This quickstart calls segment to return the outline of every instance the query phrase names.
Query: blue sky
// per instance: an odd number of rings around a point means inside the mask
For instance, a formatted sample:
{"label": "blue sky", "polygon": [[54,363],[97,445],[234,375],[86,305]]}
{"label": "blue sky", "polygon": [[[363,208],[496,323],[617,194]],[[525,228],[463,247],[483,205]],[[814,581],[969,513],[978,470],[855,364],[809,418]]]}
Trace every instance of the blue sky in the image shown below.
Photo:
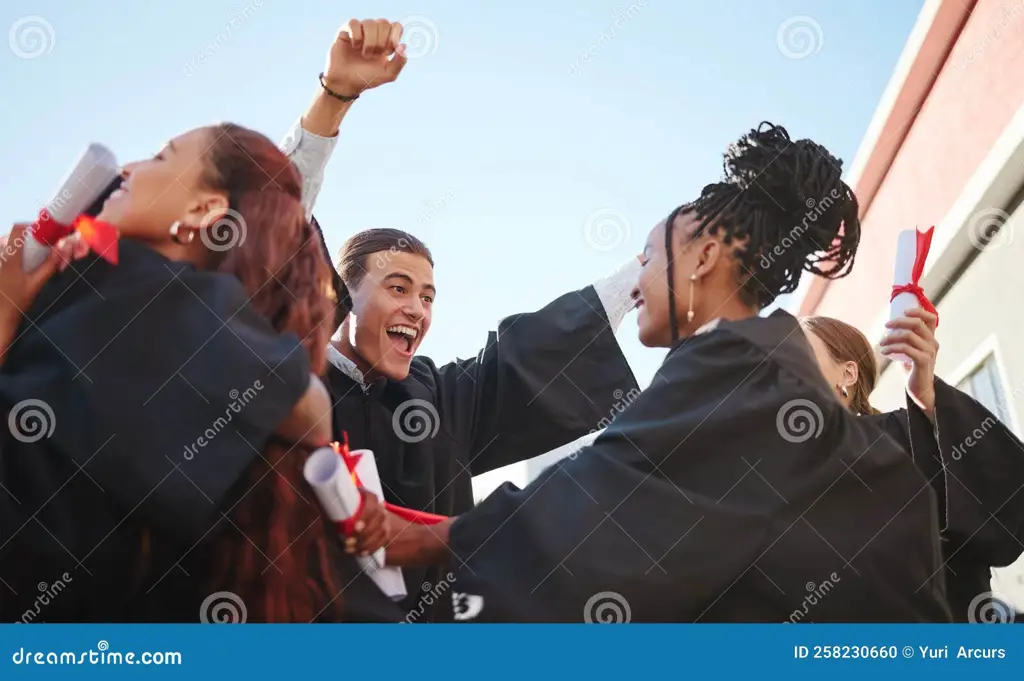
{"label": "blue sky", "polygon": [[[125,161],[149,155],[171,136],[218,119],[236,121],[279,139],[310,102],[332,36],[351,17],[409,18],[411,59],[398,82],[363,95],[348,117],[316,211],[334,252],[350,233],[372,227],[399,227],[422,237],[434,252],[438,290],[433,329],[421,349],[439,362],[474,354],[498,318],[538,307],[565,291],[582,287],[640,251],[651,226],[719,175],[724,147],[763,119],[782,124],[796,137],[812,137],[850,164],[922,2],[881,0],[859,2],[731,0],[725,2],[597,0],[504,3],[430,0],[338,3],[315,0],[181,0],[175,2],[7,0],[0,7],[0,24],[13,46],[0,43],[0,81],[5,105],[0,108],[0,203],[10,222],[30,217],[41,207],[76,154],[91,140],[107,144]],[[664,353],[639,346],[631,314],[618,335],[642,386],[650,380]],[[610,229],[585,237],[589,215],[613,215]]]}

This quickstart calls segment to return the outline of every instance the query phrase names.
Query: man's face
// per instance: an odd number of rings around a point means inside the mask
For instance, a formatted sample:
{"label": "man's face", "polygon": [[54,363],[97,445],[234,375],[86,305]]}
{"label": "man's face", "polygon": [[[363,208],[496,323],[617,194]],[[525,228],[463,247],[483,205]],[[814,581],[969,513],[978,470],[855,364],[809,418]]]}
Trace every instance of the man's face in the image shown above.
{"label": "man's face", "polygon": [[427,259],[419,255],[391,250],[369,254],[365,263],[366,273],[357,287],[351,292],[353,308],[348,321],[348,340],[366,366],[360,367],[370,380],[380,376],[399,381],[407,377],[411,360],[430,327],[435,291],[432,266]]}

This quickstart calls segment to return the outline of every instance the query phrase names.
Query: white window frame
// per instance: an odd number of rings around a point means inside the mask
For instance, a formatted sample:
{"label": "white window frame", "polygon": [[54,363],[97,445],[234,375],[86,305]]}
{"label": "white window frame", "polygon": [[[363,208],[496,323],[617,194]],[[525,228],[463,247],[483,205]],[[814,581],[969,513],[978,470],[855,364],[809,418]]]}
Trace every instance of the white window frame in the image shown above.
{"label": "white window frame", "polygon": [[1022,386],[1020,397],[1014,397],[1015,391],[1009,390],[1012,385],[1005,369],[1005,365],[997,333],[992,333],[982,341],[970,355],[957,366],[956,370],[950,373],[948,382],[952,387],[957,387],[969,376],[979,369],[990,355],[994,359],[996,377],[1000,384],[999,387],[1007,401],[1006,406],[1009,422],[1006,424],[1018,438],[1022,437],[1016,404],[1018,399],[1024,399],[1024,386]]}

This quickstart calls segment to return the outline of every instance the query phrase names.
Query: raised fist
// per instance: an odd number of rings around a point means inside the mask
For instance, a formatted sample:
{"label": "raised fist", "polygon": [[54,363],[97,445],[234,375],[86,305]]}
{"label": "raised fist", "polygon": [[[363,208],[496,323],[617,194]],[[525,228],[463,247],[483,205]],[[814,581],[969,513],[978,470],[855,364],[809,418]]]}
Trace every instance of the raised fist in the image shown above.
{"label": "raised fist", "polygon": [[380,19],[376,20],[351,20],[339,32],[329,51],[325,71],[325,82],[329,89],[343,96],[354,97],[364,91],[395,80],[406,63],[405,45],[401,43],[403,29],[400,23]]}

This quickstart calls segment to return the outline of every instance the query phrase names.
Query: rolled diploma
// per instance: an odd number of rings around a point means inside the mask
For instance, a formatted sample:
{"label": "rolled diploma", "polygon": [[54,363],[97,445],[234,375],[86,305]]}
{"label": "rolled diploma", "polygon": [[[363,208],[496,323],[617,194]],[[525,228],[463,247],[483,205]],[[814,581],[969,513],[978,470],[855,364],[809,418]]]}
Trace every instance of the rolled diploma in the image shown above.
{"label": "rolled diploma", "polygon": [[[913,268],[917,253],[917,230],[903,230],[898,236],[895,262],[893,286],[901,286],[911,283],[913,274]],[[920,301],[911,293],[901,293],[890,303],[890,321],[904,316],[907,310],[920,307]],[[888,355],[892,361],[904,364],[912,363],[910,358],[900,354]]]}
{"label": "rolled diploma", "polygon": [[[103,145],[93,143],[89,146],[63,180],[54,196],[45,208],[50,217],[59,224],[68,225],[85,212],[100,196],[117,176],[120,170],[113,153]],[[30,231],[26,238],[23,255],[23,270],[31,273],[46,260],[49,254],[50,248],[36,240]]]}
{"label": "rolled diploma", "polygon": [[[330,447],[324,447],[313,452],[304,465],[304,477],[313,489],[324,511],[332,522],[344,521],[354,515],[360,504],[360,495],[341,457]],[[385,551],[381,549],[371,556],[356,558],[359,565],[386,595],[395,600],[402,600],[407,594],[401,568],[384,567]],[[379,488],[379,478],[372,457],[370,461]]]}

